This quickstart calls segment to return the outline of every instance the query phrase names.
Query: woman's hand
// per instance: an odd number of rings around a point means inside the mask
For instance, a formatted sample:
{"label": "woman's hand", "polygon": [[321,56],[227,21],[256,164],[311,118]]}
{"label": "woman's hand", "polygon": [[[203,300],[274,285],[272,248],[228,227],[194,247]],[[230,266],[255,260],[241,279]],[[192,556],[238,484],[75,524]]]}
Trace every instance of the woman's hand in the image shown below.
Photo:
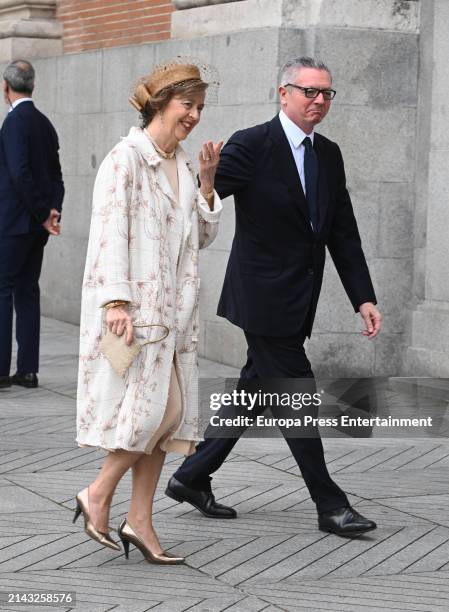
{"label": "woman's hand", "polygon": [[107,309],[106,314],[106,323],[109,331],[119,336],[126,332],[126,336],[125,340],[127,345],[131,344],[133,340],[133,326],[131,317],[124,307],[118,306],[116,307]]}
{"label": "woman's hand", "polygon": [[219,161],[221,149],[223,145],[223,140],[215,144],[211,141],[208,141],[202,144],[202,148],[199,154],[199,177],[201,184],[200,190],[203,196],[207,195],[214,190],[214,186],[215,176]]}

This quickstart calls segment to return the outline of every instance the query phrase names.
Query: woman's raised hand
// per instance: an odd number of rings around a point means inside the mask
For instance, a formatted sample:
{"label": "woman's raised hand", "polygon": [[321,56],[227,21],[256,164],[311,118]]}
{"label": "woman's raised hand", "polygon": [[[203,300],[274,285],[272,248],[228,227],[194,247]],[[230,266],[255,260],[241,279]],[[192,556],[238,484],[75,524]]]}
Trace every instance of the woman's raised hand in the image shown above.
{"label": "woman's raised hand", "polygon": [[127,345],[131,345],[133,338],[133,325],[131,317],[124,307],[116,306],[118,307],[110,308],[106,311],[106,321],[109,331],[119,336],[121,336],[125,331],[126,335],[125,341]]}
{"label": "woman's raised hand", "polygon": [[203,143],[202,148],[199,154],[199,177],[201,184],[201,192],[204,196],[214,190],[215,176],[220,157],[220,152],[223,145],[223,140],[215,144],[211,141]]}

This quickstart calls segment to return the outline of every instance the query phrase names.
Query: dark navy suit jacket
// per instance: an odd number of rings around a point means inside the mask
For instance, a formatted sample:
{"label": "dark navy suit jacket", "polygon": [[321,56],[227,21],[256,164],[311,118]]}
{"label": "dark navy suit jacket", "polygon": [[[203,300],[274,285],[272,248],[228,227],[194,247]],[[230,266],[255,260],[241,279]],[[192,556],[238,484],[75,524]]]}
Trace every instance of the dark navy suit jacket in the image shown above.
{"label": "dark navy suit jacket", "polygon": [[52,208],[61,210],[64,193],[64,189],[58,152],[59,146],[56,131],[47,117],[37,110],[32,101],[25,101],[17,105],[6,117],[0,131],[0,236],[11,236],[29,233],[42,228],[42,224],[48,217]]}
{"label": "dark navy suit jacket", "polygon": [[315,132],[314,146],[319,162],[319,228],[315,234],[310,224],[307,204],[290,146],[278,116],[269,122],[235,133],[223,148],[214,186],[221,198],[234,194],[236,217],[235,233],[217,313],[247,331],[256,334],[279,337],[291,336],[303,331],[310,336],[321,287],[327,246],[355,312],[363,302],[377,302],[363,251],[355,217],[347,189],[342,155],[337,144]]}

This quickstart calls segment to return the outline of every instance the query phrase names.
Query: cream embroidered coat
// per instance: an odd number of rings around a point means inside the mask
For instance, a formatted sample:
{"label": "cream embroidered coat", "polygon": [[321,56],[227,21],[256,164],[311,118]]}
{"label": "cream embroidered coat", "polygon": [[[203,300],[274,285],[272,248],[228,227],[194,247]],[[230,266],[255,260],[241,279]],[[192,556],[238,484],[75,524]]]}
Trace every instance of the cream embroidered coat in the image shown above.
{"label": "cream embroidered coat", "polygon": [[[176,153],[179,187],[179,202],[177,202],[153,146],[143,130],[131,127],[130,133],[107,156],[100,166],[94,187],[92,216],[82,294],[77,412],[77,441],[79,445],[99,446],[106,449],[122,449],[143,452],[162,420],[166,408],[172,363],[174,358],[182,397],[182,421],[172,440],[194,441],[199,440],[197,388],[198,301],[200,281],[198,277],[198,250],[209,245],[215,239],[222,205],[216,193],[212,212],[195,186],[195,176],[184,151],[178,146]],[[131,366],[124,379],[118,376],[97,348],[105,329],[103,305],[115,299],[131,301],[131,313],[135,324],[163,323],[169,327],[170,333],[164,341],[145,346]],[[133,332],[139,342],[160,337],[160,330],[135,327]]]}

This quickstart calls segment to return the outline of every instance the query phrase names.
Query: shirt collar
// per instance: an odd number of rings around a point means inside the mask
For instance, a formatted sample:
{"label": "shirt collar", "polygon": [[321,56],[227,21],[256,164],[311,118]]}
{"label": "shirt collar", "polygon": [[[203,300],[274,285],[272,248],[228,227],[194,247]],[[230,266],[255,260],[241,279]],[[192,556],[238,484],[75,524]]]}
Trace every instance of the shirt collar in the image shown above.
{"label": "shirt collar", "polygon": [[11,106],[9,110],[10,113],[17,105],[18,105],[23,102],[26,102],[33,101],[31,97],[23,97],[25,98],[20,98],[14,101]]}
{"label": "shirt collar", "polygon": [[298,126],[281,110],[279,114],[279,118],[284,131],[287,137],[291,143],[294,148],[298,148],[307,136],[311,139],[312,145],[314,141],[314,131],[310,134],[305,134],[299,126]]}

